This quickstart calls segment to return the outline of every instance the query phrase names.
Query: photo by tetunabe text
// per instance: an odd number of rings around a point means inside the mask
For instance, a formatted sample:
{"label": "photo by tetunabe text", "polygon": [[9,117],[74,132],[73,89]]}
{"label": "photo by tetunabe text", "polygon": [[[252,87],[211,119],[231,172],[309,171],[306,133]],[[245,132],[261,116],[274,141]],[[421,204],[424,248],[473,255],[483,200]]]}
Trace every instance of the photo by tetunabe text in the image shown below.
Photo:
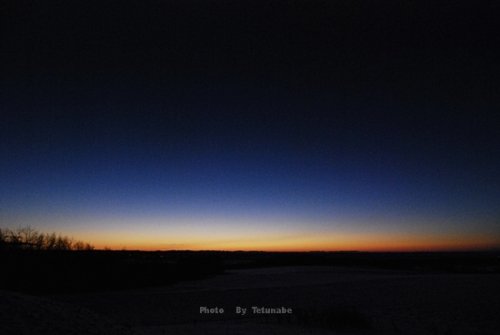
{"label": "photo by tetunabe text", "polygon": [[219,314],[232,313],[243,316],[251,314],[293,314],[293,309],[289,307],[282,306],[278,307],[258,306],[242,307],[244,306],[236,306],[231,309],[227,309],[223,307],[218,307],[200,306],[199,311],[200,314]]}

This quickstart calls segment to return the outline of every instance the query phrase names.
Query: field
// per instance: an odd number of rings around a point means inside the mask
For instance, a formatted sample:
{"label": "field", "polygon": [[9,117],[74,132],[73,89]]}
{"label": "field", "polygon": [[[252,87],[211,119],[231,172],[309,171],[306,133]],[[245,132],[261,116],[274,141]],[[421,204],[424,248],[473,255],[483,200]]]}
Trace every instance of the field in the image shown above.
{"label": "field", "polygon": [[[119,289],[109,289],[109,283],[97,287],[95,282],[86,288],[83,281],[78,282],[81,288],[66,286],[58,293],[53,286],[49,291],[33,285],[23,292],[2,291],[0,333],[5,334],[286,334],[495,334],[500,324],[497,314],[500,309],[500,286],[499,259],[496,253],[454,254],[375,254],[353,253],[303,253],[299,254],[190,252],[156,253],[94,252],[92,257],[98,257],[102,263],[113,257],[116,271],[126,271],[116,264],[116,259],[127,259],[133,270],[152,264],[159,268],[176,265],[176,278],[163,285],[155,279],[153,269],[144,278],[136,274],[134,281],[126,280],[127,285],[119,285],[119,277],[113,277]],[[266,313],[255,314],[251,308],[269,308]],[[217,269],[208,274],[205,263]],[[286,310],[291,313],[269,313]],[[174,273],[163,270],[157,273]],[[247,314],[240,313],[244,307]],[[195,272],[198,264],[200,272]]]}

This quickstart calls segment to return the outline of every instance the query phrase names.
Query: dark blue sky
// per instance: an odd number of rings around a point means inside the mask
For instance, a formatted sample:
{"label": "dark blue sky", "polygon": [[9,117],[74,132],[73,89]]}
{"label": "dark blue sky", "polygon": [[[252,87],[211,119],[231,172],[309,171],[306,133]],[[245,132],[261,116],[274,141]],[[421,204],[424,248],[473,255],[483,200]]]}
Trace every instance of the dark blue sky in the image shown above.
{"label": "dark blue sky", "polygon": [[493,247],[500,241],[500,155],[498,77],[494,7],[474,5],[468,2],[438,2],[430,7],[415,2],[285,1],[238,2],[210,1],[158,1],[106,3],[52,1],[47,4],[12,2],[3,16],[0,139],[0,218],[3,227],[29,224],[43,230],[52,229],[87,238],[100,245],[148,248],[307,249],[385,249],[404,249]]}

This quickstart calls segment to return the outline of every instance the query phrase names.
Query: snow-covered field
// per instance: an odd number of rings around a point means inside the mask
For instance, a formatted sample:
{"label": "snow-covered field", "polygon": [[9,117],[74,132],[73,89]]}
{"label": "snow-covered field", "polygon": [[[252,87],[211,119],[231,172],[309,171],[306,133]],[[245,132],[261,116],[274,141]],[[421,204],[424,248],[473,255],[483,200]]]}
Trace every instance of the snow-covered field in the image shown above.
{"label": "snow-covered field", "polygon": [[[500,325],[500,274],[421,274],[409,272],[310,266],[254,269],[233,271],[208,279],[181,283],[171,286],[101,293],[47,297],[41,298],[2,292],[0,306],[1,317],[0,334],[444,334],[496,334]],[[252,306],[271,308],[283,307],[292,309],[292,314],[254,314],[251,310]],[[219,313],[200,313],[200,307],[216,308]],[[236,307],[248,309],[246,315],[236,314]]]}

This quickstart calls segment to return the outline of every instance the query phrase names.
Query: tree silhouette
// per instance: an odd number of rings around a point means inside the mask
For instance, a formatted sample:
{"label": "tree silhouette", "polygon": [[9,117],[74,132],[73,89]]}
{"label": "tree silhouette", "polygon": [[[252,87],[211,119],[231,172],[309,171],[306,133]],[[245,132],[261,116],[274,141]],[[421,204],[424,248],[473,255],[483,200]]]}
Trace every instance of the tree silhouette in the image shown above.
{"label": "tree silhouette", "polygon": [[66,236],[58,235],[55,233],[41,233],[29,226],[16,229],[0,228],[0,249],[25,250],[93,250],[94,248],[91,244],[80,241],[76,241]]}

